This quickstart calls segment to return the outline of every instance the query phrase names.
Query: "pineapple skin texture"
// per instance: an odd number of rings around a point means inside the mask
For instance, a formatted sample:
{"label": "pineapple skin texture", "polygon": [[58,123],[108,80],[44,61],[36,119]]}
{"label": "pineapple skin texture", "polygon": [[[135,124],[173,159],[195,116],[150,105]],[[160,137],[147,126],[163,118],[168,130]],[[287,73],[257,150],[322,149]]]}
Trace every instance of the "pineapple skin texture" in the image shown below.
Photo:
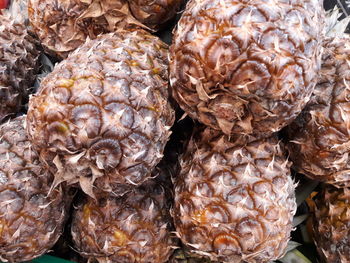
{"label": "pineapple skin texture", "polygon": [[281,147],[276,138],[257,140],[253,138],[239,138],[232,136],[231,139],[217,131],[206,129],[201,136],[201,140],[192,140],[180,161],[181,171],[176,179],[175,190],[175,203],[173,214],[176,230],[183,243],[189,247],[193,252],[219,262],[266,262],[277,259],[284,255],[292,228],[292,220],[296,210],[294,191],[295,187],[290,176],[290,164],[284,156]]}
{"label": "pineapple skin texture", "polygon": [[163,26],[165,22],[175,17],[176,13],[179,9],[183,1],[181,0],[155,0],[157,1],[151,0],[128,0],[130,10],[135,18],[143,24],[149,27],[149,28],[157,30]]}
{"label": "pineapple skin texture", "polygon": [[56,182],[66,181],[70,184],[79,183],[85,193],[94,196],[91,188],[96,187],[96,194],[105,193],[120,195],[149,179],[152,171],[162,157],[165,145],[170,135],[170,129],[174,121],[174,112],[168,100],[168,52],[167,45],[144,30],[122,31],[101,36],[83,45],[57,66],[42,82],[38,93],[30,99],[28,114],[28,133],[33,145],[39,151],[41,160],[56,171]]}
{"label": "pineapple skin texture", "polygon": [[323,38],[324,12],[320,0],[296,0],[292,1],[282,0],[191,0],[187,5],[174,33],[173,43],[170,49],[170,81],[174,97],[182,108],[194,119],[198,120],[204,124],[225,133],[250,134],[266,137],[279,130],[295,119],[309,100],[315,85],[316,75],[320,62],[320,44]]}
{"label": "pineapple skin texture", "polygon": [[125,29],[138,27],[141,28],[155,28],[164,23],[174,15],[182,0],[171,0],[165,1],[159,0],[151,2],[147,0],[130,1],[122,0],[40,0],[29,0],[29,17],[32,28],[37,35],[48,52],[53,55],[59,58],[66,58],[68,54],[83,44],[88,39],[95,39],[98,35],[115,31],[123,28]]}
{"label": "pineapple skin texture", "polygon": [[119,198],[110,197],[100,201],[98,205],[94,199],[87,199],[79,204],[74,212],[72,226],[71,230],[75,247],[80,254],[86,258],[98,260],[98,262],[133,263],[164,263],[168,260],[173,251],[172,246],[175,246],[175,240],[171,233],[172,228],[171,217],[169,212],[171,203],[170,200],[169,189],[161,183],[152,179],[136,189]]}
{"label": "pineapple skin texture", "polygon": [[336,188],[329,185],[316,197],[315,204],[316,204],[313,216],[313,235],[315,244],[323,262],[342,263],[346,263],[350,262],[350,188]]}
{"label": "pineapple skin texture", "polygon": [[350,84],[350,37],[343,37],[345,38],[327,39],[325,42],[322,66],[318,83],[313,94],[312,99],[301,115],[288,127],[287,132],[289,141],[288,146],[290,157],[293,162],[294,168],[299,172],[304,174],[313,179],[322,181],[340,187],[350,187],[350,161],[349,157],[350,151],[350,107],[349,100],[350,92],[349,88]]}
{"label": "pineapple skin texture", "polygon": [[32,84],[34,84],[35,76],[39,67],[38,63],[39,51],[35,39],[30,35],[28,33],[25,25],[12,19],[9,15],[0,15],[0,123],[7,117],[15,114],[20,111],[22,105],[23,99],[27,97]]}
{"label": "pineapple skin texture", "polygon": [[37,154],[33,150],[29,141],[24,127],[25,123],[25,117],[19,117],[0,126],[0,261],[19,262],[28,261],[45,253],[55,244],[62,232],[67,213],[66,213],[70,200],[68,196],[63,194],[60,188],[55,189],[50,192],[50,188],[53,178],[51,174],[41,166]]}

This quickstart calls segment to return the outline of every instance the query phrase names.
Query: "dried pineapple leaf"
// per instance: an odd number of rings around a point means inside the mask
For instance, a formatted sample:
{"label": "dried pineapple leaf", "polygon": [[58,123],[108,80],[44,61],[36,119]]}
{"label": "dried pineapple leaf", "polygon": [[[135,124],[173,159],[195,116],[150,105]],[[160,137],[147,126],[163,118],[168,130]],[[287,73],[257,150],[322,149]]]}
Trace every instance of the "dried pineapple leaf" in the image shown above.
{"label": "dried pineapple leaf", "polygon": [[293,250],[288,252],[283,258],[279,259],[280,262],[285,263],[312,263],[312,261],[311,261],[298,250],[297,249],[293,249]]}

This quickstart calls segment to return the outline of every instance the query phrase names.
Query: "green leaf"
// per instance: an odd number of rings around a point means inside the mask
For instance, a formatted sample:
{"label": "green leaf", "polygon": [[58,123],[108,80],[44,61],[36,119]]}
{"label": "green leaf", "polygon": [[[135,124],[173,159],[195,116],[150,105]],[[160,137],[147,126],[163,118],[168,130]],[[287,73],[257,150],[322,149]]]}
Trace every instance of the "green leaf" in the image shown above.
{"label": "green leaf", "polygon": [[312,263],[309,259],[302,254],[299,250],[295,249],[286,254],[283,258],[279,259],[282,263]]}
{"label": "green leaf", "polygon": [[304,215],[296,216],[293,218],[293,227],[295,227],[302,223],[307,219],[309,215],[307,214],[302,214]]}

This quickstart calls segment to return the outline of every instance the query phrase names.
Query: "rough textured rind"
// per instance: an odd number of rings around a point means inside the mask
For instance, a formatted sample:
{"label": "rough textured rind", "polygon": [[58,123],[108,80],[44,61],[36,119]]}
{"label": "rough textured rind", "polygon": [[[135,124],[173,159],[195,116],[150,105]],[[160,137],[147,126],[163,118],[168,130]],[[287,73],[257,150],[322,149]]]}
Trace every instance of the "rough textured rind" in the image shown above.
{"label": "rough textured rind", "polygon": [[296,204],[294,194],[295,187],[290,176],[290,164],[285,158],[281,148],[276,138],[257,140],[251,137],[239,138],[232,136],[231,139],[217,131],[206,129],[200,136],[200,140],[192,140],[185,155],[181,159],[181,172],[176,179],[175,190],[175,204],[173,212],[175,226],[179,237],[193,252],[220,262],[267,262],[281,257],[285,252],[292,228],[292,220],[296,210]]}
{"label": "rough textured rind", "polygon": [[66,216],[66,210],[69,200],[67,195],[63,196],[63,192],[58,188],[49,192],[53,177],[50,173],[41,166],[37,155],[32,149],[24,128],[25,121],[25,117],[20,117],[0,126],[0,261],[19,262],[28,261],[45,253],[53,246],[59,237],[62,231]]}
{"label": "rough textured rind", "polygon": [[140,187],[128,193],[122,197],[116,198],[112,197],[100,200],[98,204],[92,199],[85,200],[77,206],[73,216],[72,226],[71,230],[76,249],[81,255],[90,259],[96,259],[100,262],[104,262],[127,263],[131,262],[138,263],[166,263],[173,250],[174,242],[174,238],[171,234],[171,218],[169,212],[170,207],[169,196],[169,190],[157,181],[152,179]]}
{"label": "rough textured rind", "polygon": [[167,0],[170,2],[159,0],[150,2],[146,0],[129,2],[134,15],[141,20],[135,19],[130,10],[128,0],[29,0],[29,18],[34,31],[40,39],[43,45],[51,54],[61,58],[67,57],[69,53],[83,44],[87,38],[95,39],[98,35],[122,29],[139,27],[148,28],[140,22],[144,22],[147,26],[154,28],[158,26],[158,23],[163,23],[175,14],[179,0]]}
{"label": "rough textured rind", "polygon": [[150,28],[154,29],[158,29],[166,22],[175,16],[180,6],[183,1],[181,0],[128,0],[130,9],[133,15],[136,19]]}
{"label": "rough textured rind", "polygon": [[315,77],[319,67],[320,43],[322,41],[324,12],[320,0],[248,0],[190,0],[175,30],[171,48],[170,77],[174,97],[182,108],[193,118],[198,120],[204,124],[227,134],[235,133],[268,136],[284,127],[297,117],[308,101],[315,85]]}
{"label": "rough textured rind", "polygon": [[55,182],[66,181],[70,184],[78,182],[86,193],[93,197],[92,188],[94,183],[98,190],[119,195],[142,183],[150,177],[152,171],[162,157],[163,151],[170,134],[170,129],[174,121],[174,113],[168,100],[168,53],[167,46],[157,38],[142,30],[136,31],[120,31],[116,33],[104,35],[86,43],[55,67],[54,71],[43,80],[37,94],[30,99],[28,115],[28,133],[43,162],[47,162],[52,168],[52,161],[58,170]]}
{"label": "rough textured rind", "polygon": [[348,188],[338,189],[332,186],[326,186],[320,194],[316,197],[315,204],[316,204],[313,216],[313,232],[315,244],[322,259],[322,262],[342,263],[346,263],[350,262],[350,189]]}
{"label": "rough textured rind", "polygon": [[301,115],[287,129],[289,143],[288,144],[291,159],[296,170],[314,179],[327,182],[338,187],[350,187],[350,106],[349,102],[350,92],[350,37],[328,39],[325,43],[325,49],[320,77],[314,92],[312,99]]}
{"label": "rough textured rind", "polygon": [[39,52],[33,37],[29,35],[25,25],[13,19],[8,15],[0,15],[0,122],[7,117],[16,113],[21,109],[23,99],[27,97],[29,90],[35,79],[35,75],[39,68],[38,63]]}

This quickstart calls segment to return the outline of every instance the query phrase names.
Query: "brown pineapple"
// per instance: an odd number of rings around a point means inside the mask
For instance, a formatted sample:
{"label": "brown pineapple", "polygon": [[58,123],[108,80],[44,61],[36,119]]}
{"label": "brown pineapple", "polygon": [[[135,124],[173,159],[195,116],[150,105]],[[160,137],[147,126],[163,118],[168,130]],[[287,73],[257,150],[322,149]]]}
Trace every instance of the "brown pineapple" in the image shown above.
{"label": "brown pineapple", "polygon": [[94,196],[93,190],[119,195],[142,183],[150,177],[153,169],[162,158],[165,145],[170,135],[170,129],[174,121],[174,113],[168,100],[168,50],[166,45],[156,37],[142,30],[135,31],[119,31],[113,34],[106,34],[86,43],[55,67],[54,71],[43,80],[37,94],[31,98],[28,113],[28,130],[31,141],[40,154],[40,159],[50,167],[55,167],[56,184],[66,180],[69,184],[80,183],[83,190],[90,196]]}
{"label": "brown pineapple", "polygon": [[266,262],[280,258],[284,255],[292,228],[292,220],[296,210],[294,191],[295,187],[290,176],[290,164],[284,156],[281,146],[275,137],[259,140],[252,137],[229,137],[219,132],[207,128],[199,137],[201,139],[192,139],[185,154],[181,158],[181,173],[176,177],[175,192],[175,204],[173,212],[174,220],[177,232],[183,243],[194,253],[200,256],[208,257],[212,260],[222,262]]}
{"label": "brown pineapple", "polygon": [[40,164],[37,154],[32,148],[27,136],[24,128],[25,122],[25,117],[20,117],[0,126],[0,261],[19,262],[28,261],[45,253],[54,245],[62,232],[64,223],[66,218],[66,211],[72,196],[64,194],[60,187],[50,191],[51,184],[53,180],[53,176],[45,169]]}
{"label": "brown pineapple", "polygon": [[[172,227],[171,218],[169,213],[171,192],[168,188],[168,184],[163,184],[162,180],[167,178],[168,174],[161,174],[159,179],[153,179],[136,189],[119,198],[111,197],[96,201],[92,199],[85,199],[78,205],[73,215],[72,234],[76,249],[83,256],[91,260],[96,259],[100,262],[106,262],[127,263],[131,262],[138,263],[165,263],[169,258],[175,245],[174,238],[171,233]],[[167,170],[155,170],[154,177],[159,173],[167,173]]]}
{"label": "brown pineapple", "polygon": [[287,130],[289,142],[288,146],[290,153],[290,157],[296,170],[314,179],[327,182],[338,187],[350,187],[350,176],[349,172],[350,164],[350,106],[349,102],[350,90],[350,38],[345,36],[342,38],[330,38],[325,41],[325,51],[323,57],[322,67],[319,80],[314,92],[312,99],[301,115],[289,126]]}
{"label": "brown pineapple", "polygon": [[259,136],[268,136],[278,131],[295,119],[309,100],[314,88],[320,59],[320,48],[323,32],[323,10],[320,0],[299,0],[293,1],[277,0],[190,0],[175,30],[171,48],[170,81],[173,91],[173,96],[190,117],[198,120],[204,124],[225,133],[252,134]]}
{"label": "brown pineapple", "polygon": [[14,19],[7,13],[0,16],[0,123],[9,116],[16,114],[21,108],[22,104],[29,94],[29,90],[34,83],[36,73],[39,69],[38,61],[39,53],[35,39],[27,32],[27,29],[21,18]]}
{"label": "brown pineapple", "polygon": [[348,188],[338,189],[332,186],[327,186],[315,197],[315,207],[313,215],[313,235],[316,247],[321,257],[322,262],[341,263],[346,263],[350,262],[350,189]]}
{"label": "brown pineapple", "polygon": [[156,28],[174,16],[182,0],[154,1],[142,0],[136,1],[118,0],[33,0],[29,0],[29,18],[34,31],[38,36],[46,50],[52,54],[60,58],[65,58],[69,53],[77,48],[84,43],[87,38],[94,39],[100,34],[111,32],[122,29],[139,27],[144,28]]}

